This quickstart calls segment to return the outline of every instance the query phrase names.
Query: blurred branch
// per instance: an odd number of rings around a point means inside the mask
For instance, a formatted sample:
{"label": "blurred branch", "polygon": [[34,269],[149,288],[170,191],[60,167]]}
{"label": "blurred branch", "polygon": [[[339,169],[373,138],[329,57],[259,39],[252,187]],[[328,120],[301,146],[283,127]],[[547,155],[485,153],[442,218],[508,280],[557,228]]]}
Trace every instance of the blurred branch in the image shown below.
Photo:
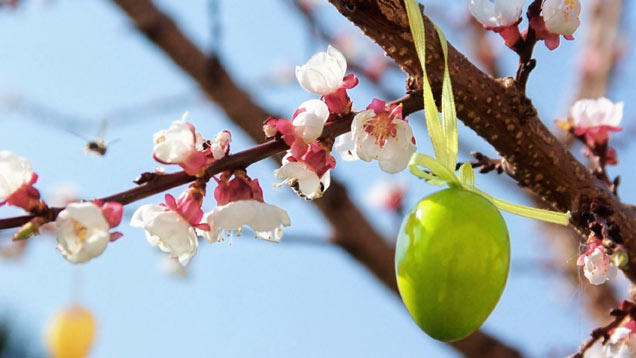
{"label": "blurred branch", "polygon": [[585,4],[590,16],[587,38],[583,53],[577,57],[583,59],[581,70],[581,78],[576,98],[580,99],[589,98],[597,98],[605,95],[612,74],[620,52],[619,33],[623,0],[591,0]]}
{"label": "blurred branch", "polygon": [[487,33],[482,24],[477,21],[474,17],[469,14],[466,23],[466,30],[470,38],[468,41],[468,46],[470,50],[485,68],[485,72],[496,78],[501,77],[498,60],[495,49],[489,38]]}
{"label": "blurred branch", "polygon": [[8,111],[18,112],[44,124],[63,130],[70,130],[74,131],[81,130],[88,126],[94,126],[97,120],[106,120],[109,125],[119,127],[126,124],[137,123],[143,119],[150,119],[155,115],[177,106],[183,107],[184,103],[189,103],[196,94],[194,89],[162,96],[138,103],[112,109],[103,114],[90,116],[78,115],[65,112],[29,96],[16,93],[6,93],[0,96],[0,104]]}
{"label": "blurred branch", "polygon": [[208,20],[209,24],[209,30],[211,41],[211,46],[212,52],[217,52],[222,48],[223,30],[221,23],[221,8],[218,0],[208,0],[207,3]]}
{"label": "blurred branch", "polygon": [[[113,0],[131,19],[145,36],[162,50],[197,82],[210,99],[219,105],[230,119],[243,128],[247,134],[257,142],[263,137],[261,123],[257,118],[264,120],[270,113],[254,102],[247,93],[236,84],[221,63],[216,54],[205,55],[185,36],[171,19],[163,13],[149,0]],[[344,186],[332,179],[330,188],[321,199],[313,201],[334,228],[334,241],[373,272],[389,287],[396,292],[396,287],[393,263],[394,250],[387,245],[381,235],[377,233],[349,197]],[[508,352],[507,357],[518,357],[518,352],[493,338],[478,332],[464,340],[452,345],[468,357],[483,357],[476,351],[479,347]],[[406,105],[403,113],[412,113]],[[345,215],[349,220],[340,219]]]}

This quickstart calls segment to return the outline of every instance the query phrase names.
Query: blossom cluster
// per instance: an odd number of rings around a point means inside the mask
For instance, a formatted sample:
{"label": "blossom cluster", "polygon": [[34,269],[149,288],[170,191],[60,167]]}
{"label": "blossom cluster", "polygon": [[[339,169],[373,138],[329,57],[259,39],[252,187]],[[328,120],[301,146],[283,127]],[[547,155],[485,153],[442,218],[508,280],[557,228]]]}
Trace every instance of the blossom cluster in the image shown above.
{"label": "blossom cluster", "polygon": [[[407,120],[402,117],[402,106],[388,104],[375,98],[365,110],[355,114],[347,91],[355,87],[359,81],[353,73],[346,74],[347,64],[345,58],[336,48],[329,46],[326,52],[318,52],[303,65],[296,68],[296,78],[304,89],[321,97],[304,101],[295,111],[290,119],[269,117],[262,126],[266,137],[282,140],[289,148],[274,176],[293,188],[300,196],[310,200],[318,198],[329,188],[331,171],[337,164],[331,153],[334,146],[344,160],[361,159],[365,161],[377,160],[381,169],[389,173],[396,173],[405,169],[411,156],[416,149],[412,130]],[[258,180],[249,176],[245,168],[240,167],[229,169],[215,175],[208,172],[209,166],[229,155],[232,134],[224,129],[212,139],[207,139],[188,121],[187,114],[153,135],[153,159],[162,164],[180,166],[193,180],[192,184],[176,198],[170,194],[166,194],[162,203],[140,205],[130,219],[130,226],[143,228],[148,242],[166,254],[169,262],[186,266],[197,252],[200,238],[214,244],[241,232],[245,226],[250,227],[256,238],[279,243],[283,235],[282,229],[292,223],[286,211],[265,202],[262,189]],[[120,202],[84,201],[72,200],[58,214],[54,226],[57,236],[57,248],[65,259],[72,263],[86,262],[102,254],[108,245],[122,236],[120,232],[112,231],[122,220],[123,208]],[[33,171],[30,162],[9,152],[0,152],[0,205],[7,204],[20,207],[34,214],[36,218],[20,229],[26,234],[15,236],[22,239],[38,232],[39,220],[43,223],[54,212],[41,200],[38,190],[33,187],[39,177]],[[351,131],[337,138],[322,135],[325,126],[336,121],[351,121]],[[216,184],[213,192],[216,206],[205,214],[203,207],[209,184]],[[161,167],[155,175],[165,173]]]}
{"label": "blossom cluster", "polygon": [[335,144],[331,138],[321,139],[323,128],[328,123],[344,120],[352,112],[352,103],[346,91],[353,88],[359,83],[354,74],[346,74],[347,64],[342,53],[330,45],[326,52],[320,52],[309,59],[307,63],[296,68],[296,76],[300,85],[309,92],[321,95],[320,99],[311,99],[301,104],[292,116],[292,120],[281,118],[270,118],[264,123],[263,130],[267,137],[281,136],[290,149],[284,157],[282,167],[275,171],[275,176],[296,190],[299,195],[310,200],[320,197],[329,186],[330,180],[330,170],[335,167],[336,161],[330,154],[333,147],[345,161],[361,159],[368,162],[374,159],[378,161],[381,170],[390,173],[396,173],[405,169],[411,155],[416,151],[415,140],[411,127],[402,115],[402,107],[398,105],[388,105],[382,100],[374,99],[365,111],[359,112],[354,116],[351,126],[351,131],[336,138]]}
{"label": "blossom cluster", "polygon": [[198,178],[191,186],[176,199],[171,194],[166,194],[164,203],[143,205],[136,210],[130,222],[131,226],[143,228],[148,242],[179,262],[183,266],[187,265],[197,251],[200,237],[211,243],[220,241],[236,232],[240,235],[243,226],[250,226],[256,237],[270,241],[279,242],[282,237],[282,227],[291,225],[290,218],[284,210],[276,206],[265,203],[258,179],[251,179],[244,168],[224,171],[218,177],[212,176],[217,185],[214,191],[214,196],[217,206],[205,214],[202,209],[207,183],[210,178],[205,172],[208,165],[225,157],[230,152],[231,133],[226,130],[220,132],[211,140],[205,140],[192,124],[185,121],[185,116],[182,120],[173,122],[169,129],[158,132],[154,135],[154,158],[162,163],[179,165],[189,174]]}
{"label": "blossom cluster", "polygon": [[[530,28],[534,30],[538,39],[544,40],[546,46],[551,50],[556,49],[559,45],[561,36],[568,40],[574,40],[573,34],[580,24],[579,16],[581,11],[581,0],[543,0],[541,4],[541,9],[535,13],[528,11]],[[526,40],[527,30],[521,32],[518,27],[522,19],[522,13],[526,0],[469,0],[469,9],[474,18],[482,24],[484,28],[500,34],[505,41],[507,46],[512,47],[520,40]]]}

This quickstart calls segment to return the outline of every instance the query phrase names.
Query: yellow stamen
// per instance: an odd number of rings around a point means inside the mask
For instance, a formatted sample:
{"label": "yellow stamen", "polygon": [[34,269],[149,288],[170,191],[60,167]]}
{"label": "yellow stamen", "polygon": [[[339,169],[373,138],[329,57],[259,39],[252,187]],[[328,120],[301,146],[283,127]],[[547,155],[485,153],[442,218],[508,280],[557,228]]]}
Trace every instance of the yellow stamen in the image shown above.
{"label": "yellow stamen", "polygon": [[87,228],[79,223],[78,221],[74,220],[73,221],[73,228],[75,232],[75,234],[79,237],[80,241],[80,242],[84,242],[86,240],[87,232]]}

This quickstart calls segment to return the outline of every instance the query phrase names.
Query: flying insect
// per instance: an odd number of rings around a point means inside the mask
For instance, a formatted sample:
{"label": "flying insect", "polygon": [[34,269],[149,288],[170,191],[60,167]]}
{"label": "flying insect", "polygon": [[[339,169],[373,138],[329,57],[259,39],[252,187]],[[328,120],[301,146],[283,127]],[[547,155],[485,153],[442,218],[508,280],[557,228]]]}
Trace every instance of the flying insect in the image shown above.
{"label": "flying insect", "polygon": [[87,142],[84,148],[87,153],[91,153],[99,156],[103,156],[107,153],[108,146],[118,141],[118,140],[111,141],[110,143],[105,143],[104,137],[107,127],[108,122],[104,119],[101,123],[101,126],[96,138],[91,140],[77,133],[70,131],[69,132]]}

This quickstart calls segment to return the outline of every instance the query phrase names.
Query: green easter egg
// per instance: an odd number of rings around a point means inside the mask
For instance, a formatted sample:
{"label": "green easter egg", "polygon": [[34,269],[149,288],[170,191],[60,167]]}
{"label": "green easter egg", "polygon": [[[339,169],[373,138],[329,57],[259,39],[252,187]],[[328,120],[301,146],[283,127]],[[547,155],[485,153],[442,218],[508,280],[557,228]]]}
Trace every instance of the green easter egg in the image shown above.
{"label": "green easter egg", "polygon": [[475,193],[459,188],[451,188],[433,194],[421,200],[404,218],[397,242],[395,263],[398,286],[403,301],[414,321],[430,336],[441,341],[453,341],[461,339],[476,331],[485,321],[494,308],[504,289],[509,269],[510,253],[509,236],[505,222],[499,211],[490,201]]}

